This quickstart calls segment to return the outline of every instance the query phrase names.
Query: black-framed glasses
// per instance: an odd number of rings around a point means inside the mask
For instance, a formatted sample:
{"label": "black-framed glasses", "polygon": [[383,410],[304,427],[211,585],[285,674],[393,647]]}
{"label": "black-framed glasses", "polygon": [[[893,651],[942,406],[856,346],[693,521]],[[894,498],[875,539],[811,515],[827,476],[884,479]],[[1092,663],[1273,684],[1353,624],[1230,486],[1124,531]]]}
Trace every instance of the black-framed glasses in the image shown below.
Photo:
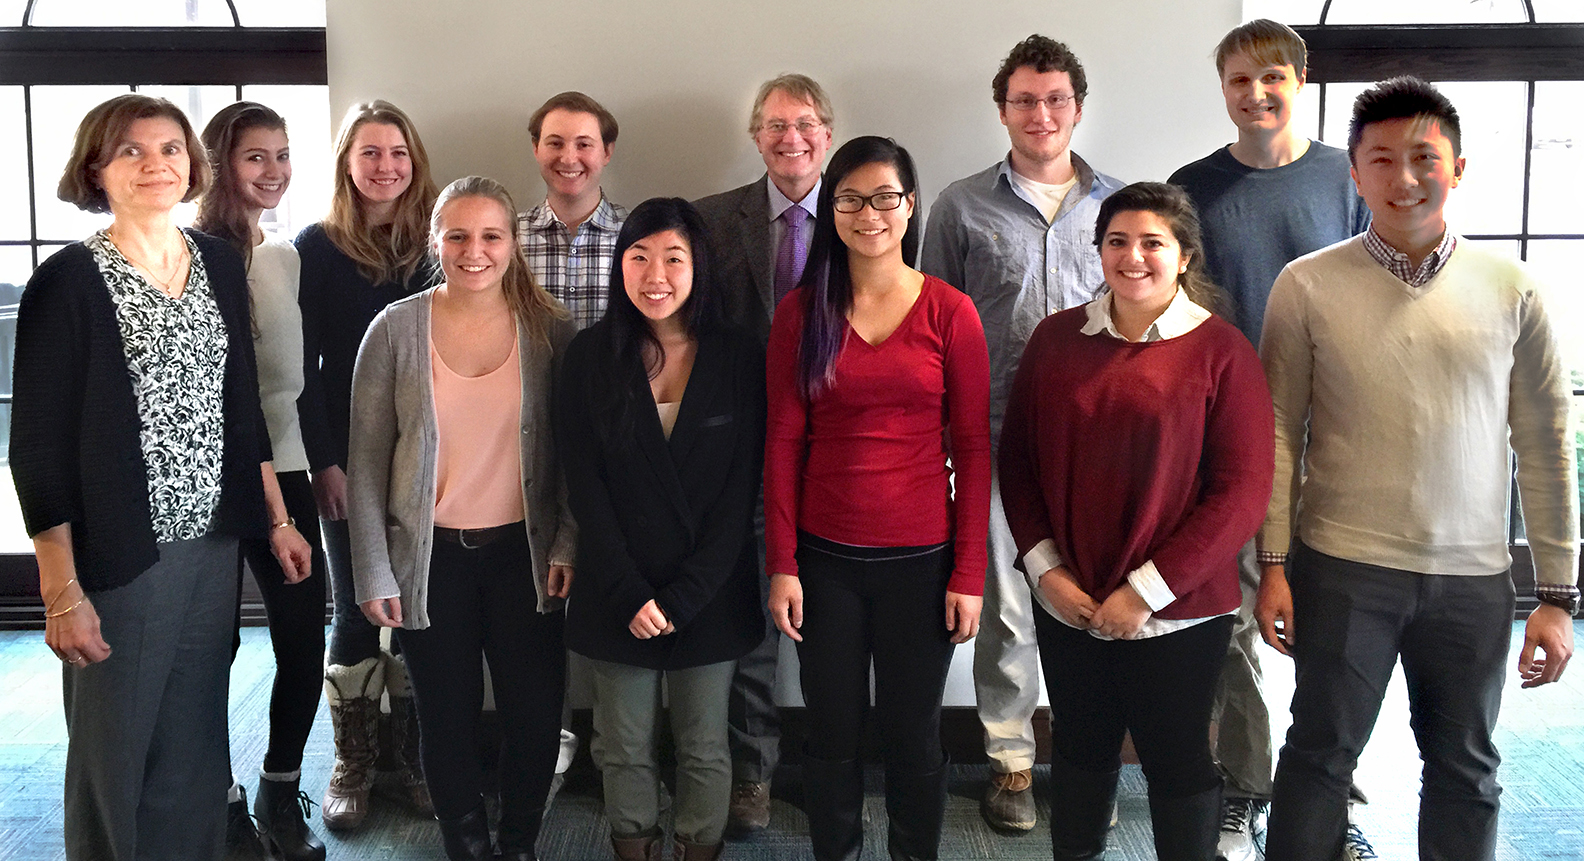
{"label": "black-framed glasses", "polygon": [[1020,112],[1032,112],[1042,102],[1050,111],[1055,112],[1063,109],[1074,101],[1074,95],[1057,93],[1041,98],[1025,95],[1005,100],[1004,104]]}
{"label": "black-framed glasses", "polygon": [[878,211],[891,211],[899,208],[908,192],[886,191],[867,196],[845,194],[833,197],[833,207],[836,212],[847,214],[858,213],[867,205]]}

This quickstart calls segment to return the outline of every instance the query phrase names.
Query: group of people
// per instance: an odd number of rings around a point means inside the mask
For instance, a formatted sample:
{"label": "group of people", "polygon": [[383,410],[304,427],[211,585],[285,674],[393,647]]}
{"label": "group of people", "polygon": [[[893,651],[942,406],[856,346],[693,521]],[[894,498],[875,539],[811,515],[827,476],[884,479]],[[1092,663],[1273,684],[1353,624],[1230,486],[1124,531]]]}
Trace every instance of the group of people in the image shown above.
{"label": "group of people", "polygon": [[[298,861],[325,858],[298,781],[322,679],[335,728],[336,762],[321,808],[326,828],[355,828],[369,813],[386,695],[396,795],[438,820],[447,859],[530,858],[568,749],[564,696],[569,652],[593,682],[595,762],[616,859],[713,861],[727,836],[765,829],[781,740],[773,693],[781,636],[794,640],[810,727],[801,757],[811,848],[818,861],[856,861],[862,849],[865,721],[881,740],[890,858],[938,857],[949,772],[940,737],[941,699],[955,646],[975,638],[974,681],[991,773],[981,812],[997,829],[1033,829],[1034,714],[1042,673],[1051,708],[1051,834],[1055,859],[1101,858],[1113,820],[1123,738],[1130,732],[1145,774],[1159,858],[1251,860],[1261,837],[1272,860],[1374,857],[1348,816],[1351,776],[1396,661],[1403,661],[1424,765],[1422,857],[1494,858],[1499,759],[1492,744],[1514,604],[1505,522],[1510,441],[1538,586],[1519,668],[1526,687],[1556,680],[1568,662],[1577,603],[1578,509],[1562,362],[1540,293],[1520,267],[1457,240],[1442,212],[1463,171],[1458,113],[1434,87],[1409,77],[1376,84],[1355,102],[1346,152],[1299,137],[1291,124],[1307,66],[1301,38],[1264,19],[1229,32],[1215,60],[1238,141],[1158,182],[1123,185],[1070,151],[1088,89],[1082,65],[1065,45],[1035,34],[1012,48],[991,84],[1011,145],[1005,159],[944,189],[924,225],[914,159],[896,140],[863,135],[835,149],[831,103],[816,81],[792,73],[764,82],[747,126],[767,169],[757,182],[697,201],[657,197],[625,211],[599,186],[619,129],[609,111],[581,92],[555,95],[529,121],[547,199],[521,214],[498,182],[471,175],[438,190],[413,122],[383,100],[353,106],[339,130],[331,214],[287,243],[259,229],[292,178],[285,120],[254,102],[227,106],[199,136],[171,103],[133,93],[98,105],[81,124],[60,196],[113,222],[38,267],[19,310],[11,463],[39,566],[48,644],[64,662],[68,858],[214,858],[252,831],[227,755],[226,696],[243,559],[264,595],[277,667],[255,809],[259,851]],[[1257,635],[1295,660],[1294,721],[1276,767],[1255,647]],[[479,751],[486,660],[501,730],[498,814],[488,815]],[[677,772],[668,818],[657,749],[665,706]],[[173,208],[197,198],[197,230],[177,229]],[[323,621],[326,584],[335,603],[327,644]]]}

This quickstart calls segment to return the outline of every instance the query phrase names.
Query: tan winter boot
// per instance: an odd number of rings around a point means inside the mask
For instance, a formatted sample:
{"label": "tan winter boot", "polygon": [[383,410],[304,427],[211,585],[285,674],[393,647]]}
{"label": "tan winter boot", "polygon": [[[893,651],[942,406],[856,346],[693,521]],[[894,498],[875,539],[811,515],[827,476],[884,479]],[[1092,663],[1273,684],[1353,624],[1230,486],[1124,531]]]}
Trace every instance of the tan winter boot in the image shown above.
{"label": "tan winter boot", "polygon": [[401,797],[425,818],[434,816],[434,810],[420,762],[418,715],[404,659],[385,651],[381,656],[384,663],[386,692],[389,696],[392,752],[396,765]]}
{"label": "tan winter boot", "polygon": [[386,683],[380,660],[376,656],[349,666],[332,664],[326,667],[325,690],[333,725],[336,759],[322,803],[322,822],[333,831],[357,828],[367,815],[378,753],[377,742],[377,724],[380,711],[379,699]]}

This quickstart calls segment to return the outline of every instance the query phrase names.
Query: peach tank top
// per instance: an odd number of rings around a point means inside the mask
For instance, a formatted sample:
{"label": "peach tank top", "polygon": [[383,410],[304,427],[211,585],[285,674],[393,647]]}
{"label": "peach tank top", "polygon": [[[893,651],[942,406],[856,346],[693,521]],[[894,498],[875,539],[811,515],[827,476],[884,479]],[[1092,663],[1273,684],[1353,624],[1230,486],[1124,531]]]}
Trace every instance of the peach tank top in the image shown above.
{"label": "peach tank top", "polygon": [[467,377],[455,373],[443,361],[431,340],[430,347],[438,442],[435,526],[463,529],[487,528],[525,520],[521,464],[521,377],[516,340],[510,354],[499,367],[481,376]]}

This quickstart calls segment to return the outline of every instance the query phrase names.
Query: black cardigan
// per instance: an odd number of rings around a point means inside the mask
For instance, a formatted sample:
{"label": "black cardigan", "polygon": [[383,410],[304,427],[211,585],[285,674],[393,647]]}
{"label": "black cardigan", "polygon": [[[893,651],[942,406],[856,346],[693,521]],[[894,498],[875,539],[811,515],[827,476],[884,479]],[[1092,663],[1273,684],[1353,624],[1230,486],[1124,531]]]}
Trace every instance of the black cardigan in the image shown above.
{"label": "black cardigan", "polygon": [[[65,522],[71,525],[77,579],[87,593],[124,586],[156,562],[159,556],[149,510],[147,472],[140,441],[141,424],[113,303],[91,251],[81,242],[65,247],[40,265],[28,282],[18,312],[14,368],[10,464],[28,534],[32,536]],[[268,526],[259,464],[272,458],[259,401],[250,324],[246,273],[241,256],[224,241],[190,230],[227,330],[228,347],[223,386],[224,427],[221,496],[215,522],[217,532],[238,537],[260,537]]]}
{"label": "black cardigan", "polygon": [[[568,349],[558,390],[555,422],[572,512],[579,525],[578,553],[565,633],[568,648],[592,658],[652,669],[677,669],[735,660],[762,641],[765,628],[760,598],[758,553],[753,536],[753,516],[760,481],[764,433],[764,353],[753,334],[731,330],[702,337],[671,438],[664,437],[644,371],[634,362],[628,380],[635,408],[631,422],[622,422],[599,407],[592,391],[597,359],[609,350],[608,323],[602,322],[579,334]],[[674,634],[639,640],[627,630],[632,617],[652,598],[676,627]]]}
{"label": "black cardigan", "polygon": [[374,317],[390,303],[423,290],[435,283],[435,270],[426,262],[404,283],[371,284],[358,270],[357,264],[332,242],[321,224],[316,223],[304,229],[295,240],[301,271],[299,301],[303,321],[305,358],[304,388],[298,402],[301,430],[311,468],[316,471],[332,466],[346,467],[350,427],[350,407],[353,376],[358,349]]}

